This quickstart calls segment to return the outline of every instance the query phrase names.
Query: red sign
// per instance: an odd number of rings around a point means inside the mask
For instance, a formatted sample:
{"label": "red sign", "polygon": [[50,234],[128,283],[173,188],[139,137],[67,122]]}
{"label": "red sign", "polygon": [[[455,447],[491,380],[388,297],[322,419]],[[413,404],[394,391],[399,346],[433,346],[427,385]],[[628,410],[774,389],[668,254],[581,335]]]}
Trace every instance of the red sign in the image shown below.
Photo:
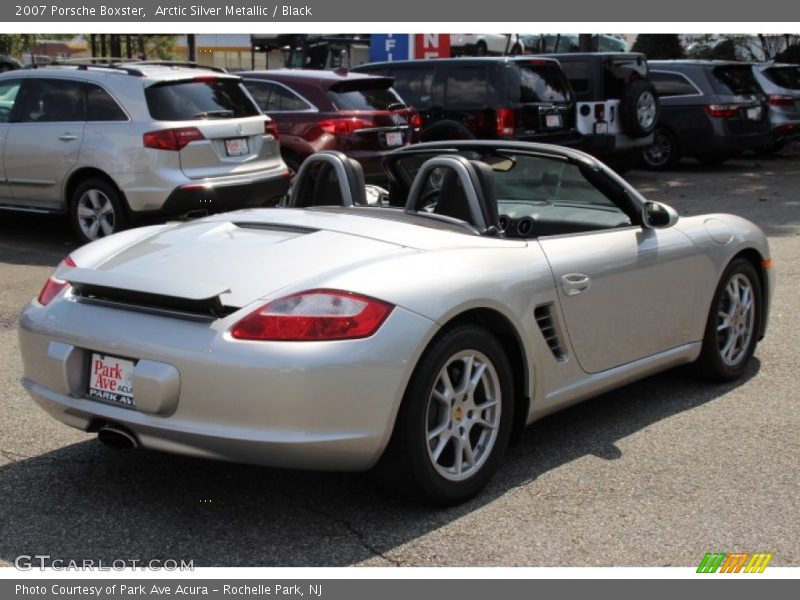
{"label": "red sign", "polygon": [[449,34],[429,34],[415,34],[415,59],[440,58],[450,58],[450,38]]}

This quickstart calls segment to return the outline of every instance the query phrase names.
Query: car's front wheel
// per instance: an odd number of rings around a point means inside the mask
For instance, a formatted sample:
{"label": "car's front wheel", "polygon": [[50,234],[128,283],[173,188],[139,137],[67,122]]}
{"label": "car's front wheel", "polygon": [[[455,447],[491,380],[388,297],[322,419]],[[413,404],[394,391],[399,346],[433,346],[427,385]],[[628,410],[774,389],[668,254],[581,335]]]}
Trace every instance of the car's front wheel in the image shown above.
{"label": "car's front wheel", "polygon": [[397,418],[394,434],[377,470],[380,480],[398,491],[439,504],[452,504],[465,501],[479,492],[497,469],[509,439],[513,409],[513,392],[512,377],[505,353],[497,339],[484,329],[473,325],[466,325],[445,333],[426,350],[413,375]]}
{"label": "car's front wheel", "polygon": [[90,178],[78,185],[73,194],[70,204],[70,217],[74,231],[82,244],[113,234],[126,228],[128,224],[127,215],[123,201],[115,187],[105,180],[98,178]]}
{"label": "car's front wheel", "polygon": [[744,258],[736,258],[726,269],[719,282],[710,307],[701,353],[697,365],[700,374],[705,378],[717,381],[729,381],[740,377],[745,371],[757,344],[762,313],[762,291],[759,277],[753,264]]}

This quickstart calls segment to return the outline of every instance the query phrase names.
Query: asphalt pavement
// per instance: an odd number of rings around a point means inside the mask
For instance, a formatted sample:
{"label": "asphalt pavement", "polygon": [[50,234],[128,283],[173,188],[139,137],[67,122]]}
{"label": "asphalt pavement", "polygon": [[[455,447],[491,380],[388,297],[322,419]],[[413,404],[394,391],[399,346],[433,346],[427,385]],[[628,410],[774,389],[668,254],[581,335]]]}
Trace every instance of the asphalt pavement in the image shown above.
{"label": "asphalt pavement", "polygon": [[662,174],[634,171],[627,178],[647,196],[673,204],[682,215],[727,211],[752,219],[769,234],[777,281],[769,330],[744,380],[724,386],[700,383],[682,369],[666,372],[548,417],[527,429],[484,494],[466,504],[445,510],[416,506],[377,490],[367,475],[298,472],[212,462],[144,451],[121,453],[105,448],[91,436],[59,424],[34,405],[19,384],[21,369],[16,330],[18,313],[74,243],[62,218],[0,214],[0,565],[10,565],[19,554],[47,554],[60,559],[185,559],[199,566],[694,566],[709,552],[773,552],[772,565],[800,566],[800,396],[798,392],[800,279],[800,153],[767,159],[746,158],[712,168],[687,163],[679,170]]}

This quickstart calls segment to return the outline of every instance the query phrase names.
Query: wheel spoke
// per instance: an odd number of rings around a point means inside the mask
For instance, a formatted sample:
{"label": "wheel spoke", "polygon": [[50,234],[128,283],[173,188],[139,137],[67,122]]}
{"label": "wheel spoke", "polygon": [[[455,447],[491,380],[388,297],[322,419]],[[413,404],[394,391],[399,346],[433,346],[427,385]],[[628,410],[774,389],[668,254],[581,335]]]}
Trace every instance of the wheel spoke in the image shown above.
{"label": "wheel spoke", "polygon": [[88,228],[87,235],[90,239],[96,239],[100,225],[100,221],[98,219],[94,218]]}
{"label": "wheel spoke", "polygon": [[443,451],[448,444],[451,438],[448,436],[441,436],[437,444],[436,448],[432,451],[432,455],[434,462],[438,463],[439,458],[440,458]]}
{"label": "wheel spoke", "polygon": [[94,218],[95,214],[93,210],[81,203],[78,207],[78,217],[87,219],[90,218]]}
{"label": "wheel spoke", "polygon": [[449,419],[445,418],[441,424],[436,427],[428,433],[428,440],[429,442],[438,437],[449,428],[450,423]]}
{"label": "wheel spoke", "polygon": [[462,473],[463,467],[464,443],[462,438],[458,437],[451,438],[454,440],[456,448],[455,447],[454,463],[453,467],[455,471],[455,473],[460,475]]}
{"label": "wheel spoke", "polygon": [[475,454],[469,439],[466,435],[461,438],[464,458],[468,466],[474,466],[476,461]]}
{"label": "wheel spoke", "polygon": [[486,364],[480,362],[475,369],[473,374],[469,380],[468,387],[468,391],[471,397],[475,391],[483,376],[486,369]]}
{"label": "wheel spoke", "polygon": [[101,228],[104,235],[110,235],[114,232],[114,228],[112,223],[106,218],[102,218],[100,221]]}
{"label": "wheel spoke", "polygon": [[474,356],[470,355],[464,359],[463,372],[457,393],[462,394],[470,390],[471,378],[474,362]]}

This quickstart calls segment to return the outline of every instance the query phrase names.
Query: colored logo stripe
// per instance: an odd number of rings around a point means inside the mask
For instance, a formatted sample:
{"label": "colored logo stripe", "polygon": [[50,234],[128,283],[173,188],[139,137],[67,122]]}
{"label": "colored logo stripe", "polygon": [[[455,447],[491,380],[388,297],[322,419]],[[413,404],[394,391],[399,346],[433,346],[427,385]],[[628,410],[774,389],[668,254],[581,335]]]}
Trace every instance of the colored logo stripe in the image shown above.
{"label": "colored logo stripe", "polygon": [[745,573],[763,573],[773,556],[773,553],[757,553],[753,554],[747,553],[706,553],[697,569],[696,573],[715,573],[719,570],[720,573],[738,573],[743,571]]}

